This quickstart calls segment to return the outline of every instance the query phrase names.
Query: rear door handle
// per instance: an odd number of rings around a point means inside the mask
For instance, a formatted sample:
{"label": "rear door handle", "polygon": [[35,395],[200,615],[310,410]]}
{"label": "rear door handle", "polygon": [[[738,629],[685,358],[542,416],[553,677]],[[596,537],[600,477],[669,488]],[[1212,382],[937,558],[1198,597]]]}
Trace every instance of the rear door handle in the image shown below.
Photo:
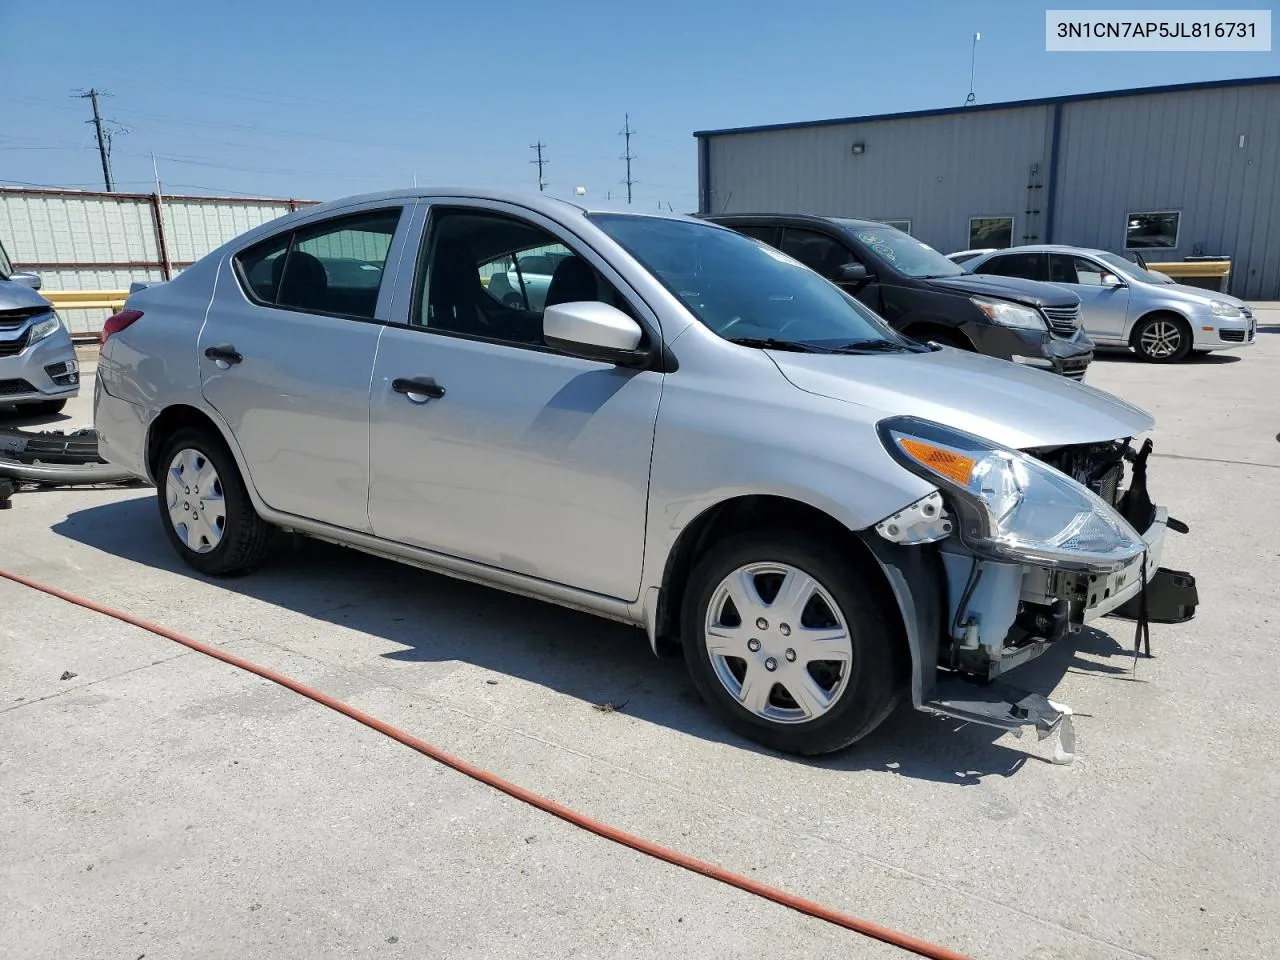
{"label": "rear door handle", "polygon": [[[415,377],[413,378],[396,378],[392,383],[393,390],[407,396],[411,401],[422,403],[429,399],[438,399],[445,395],[445,388],[441,386],[431,377]],[[426,399],[416,399],[420,397]]]}
{"label": "rear door handle", "polygon": [[243,356],[230,343],[216,346],[205,349],[205,356],[218,363],[224,369],[233,364],[238,364],[243,360]]}

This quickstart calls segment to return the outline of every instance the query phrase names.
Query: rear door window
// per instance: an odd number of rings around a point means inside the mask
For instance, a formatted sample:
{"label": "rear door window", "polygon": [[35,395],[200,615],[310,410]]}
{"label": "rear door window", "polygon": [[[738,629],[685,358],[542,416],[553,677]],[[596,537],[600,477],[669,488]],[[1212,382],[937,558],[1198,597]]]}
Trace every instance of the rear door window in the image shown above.
{"label": "rear door window", "polygon": [[1043,254],[1035,253],[1017,253],[994,256],[974,268],[973,273],[1023,278],[1033,280],[1046,280]]}
{"label": "rear door window", "polygon": [[737,232],[775,247],[778,247],[778,240],[779,228],[771,225],[756,225],[752,224],[740,225],[731,226]]}
{"label": "rear door window", "polygon": [[373,319],[393,237],[403,210],[398,207],[327,220],[269,239],[240,254],[235,260],[250,297],[263,305],[362,319]]}

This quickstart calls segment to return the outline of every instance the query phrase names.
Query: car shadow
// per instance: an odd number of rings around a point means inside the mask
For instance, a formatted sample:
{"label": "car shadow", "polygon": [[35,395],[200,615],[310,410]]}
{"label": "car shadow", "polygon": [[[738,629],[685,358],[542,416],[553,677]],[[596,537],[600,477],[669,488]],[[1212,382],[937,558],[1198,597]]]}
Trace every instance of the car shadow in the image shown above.
{"label": "car shadow", "polygon": [[[1214,352],[1200,354],[1191,353],[1180,364],[1208,365],[1236,363],[1242,359],[1240,355],[1232,352]],[[1095,351],[1094,363],[1108,361],[1112,362],[1148,365],[1150,361],[1145,361],[1132,351],[1114,350],[1105,350],[1100,348]]]}
{"label": "car shadow", "polygon": [[69,415],[61,413],[51,415],[34,415],[24,412],[21,406],[0,407],[0,428],[52,428],[58,424],[65,423],[74,419]]}
{"label": "car shadow", "polygon": [[[1012,747],[999,742],[1000,730],[921,714],[904,704],[874,732],[848,750],[816,758],[801,758],[767,749],[729,732],[703,703],[678,657],[655,658],[642,631],[585,614],[316,541],[287,537],[264,566],[247,577],[209,579],[187,568],[174,553],[158,523],[151,492],[143,495],[73,511],[52,529],[65,538],[137,564],[202,581],[212,588],[266,602],[309,618],[370,634],[398,647],[384,658],[408,663],[461,661],[542,686],[581,701],[584,709],[610,704],[628,715],[696,737],[781,759],[836,771],[878,771],[943,783],[974,786],[987,776],[1009,777],[1036,756],[1034,732]],[[1050,694],[1068,671],[1119,675],[1124,669],[1080,658],[1079,652],[1110,656],[1122,652],[1107,635],[1087,629],[1019,670],[1009,681],[1031,691]]]}

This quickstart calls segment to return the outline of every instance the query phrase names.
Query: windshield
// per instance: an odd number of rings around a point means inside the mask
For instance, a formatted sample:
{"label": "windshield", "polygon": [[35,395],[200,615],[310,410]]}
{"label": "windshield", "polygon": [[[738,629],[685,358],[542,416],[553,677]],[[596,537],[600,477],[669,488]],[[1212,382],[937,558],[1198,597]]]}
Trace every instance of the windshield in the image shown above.
{"label": "windshield", "polygon": [[1134,263],[1120,256],[1110,253],[1101,253],[1097,255],[1099,259],[1114,267],[1123,275],[1145,282],[1159,284],[1176,282],[1163,274],[1143,269]]}
{"label": "windshield", "polygon": [[852,344],[898,345],[906,350],[908,343],[871,310],[811,270],[772,247],[731,230],[703,223],[624,214],[593,214],[590,219],[637,260],[708,328],[725,339],[754,342],[758,346],[780,346],[786,343],[833,349]]}
{"label": "windshield", "polygon": [[930,278],[960,276],[966,273],[961,267],[928,245],[897,229],[881,225],[870,226],[854,220],[836,218],[836,222],[847,228],[855,238],[899,272],[909,277]]}

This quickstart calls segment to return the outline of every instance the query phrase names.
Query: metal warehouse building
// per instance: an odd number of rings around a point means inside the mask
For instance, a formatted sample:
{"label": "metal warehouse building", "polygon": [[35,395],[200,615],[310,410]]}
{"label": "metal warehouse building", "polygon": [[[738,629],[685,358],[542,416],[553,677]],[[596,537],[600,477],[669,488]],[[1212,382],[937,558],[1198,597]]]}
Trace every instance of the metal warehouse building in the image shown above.
{"label": "metal warehouse building", "polygon": [[700,213],[793,212],[859,217],[892,223],[945,253],[972,248],[1053,242],[1140,253],[1149,262],[1223,256],[1231,258],[1230,293],[1250,299],[1280,299],[1280,76],[1137,89],[914,112],[696,132],[699,148]]}

